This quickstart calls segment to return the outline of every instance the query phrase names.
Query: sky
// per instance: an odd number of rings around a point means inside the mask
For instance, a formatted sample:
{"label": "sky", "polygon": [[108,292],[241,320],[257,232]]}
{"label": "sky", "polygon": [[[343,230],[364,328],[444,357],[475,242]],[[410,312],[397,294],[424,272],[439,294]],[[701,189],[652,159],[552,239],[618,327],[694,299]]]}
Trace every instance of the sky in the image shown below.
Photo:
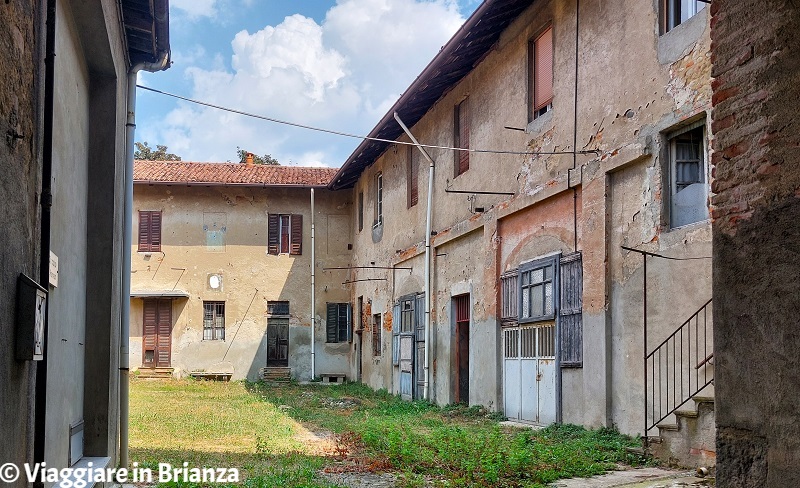
{"label": "sky", "polygon": [[[170,40],[173,64],[164,72],[139,74],[139,84],[193,99],[282,120],[365,136],[476,8],[481,0],[170,0]],[[269,154],[285,165],[340,167],[361,140],[295,128],[201,106],[137,88],[137,141],[165,145],[185,161],[237,162],[237,146],[259,155]]]}

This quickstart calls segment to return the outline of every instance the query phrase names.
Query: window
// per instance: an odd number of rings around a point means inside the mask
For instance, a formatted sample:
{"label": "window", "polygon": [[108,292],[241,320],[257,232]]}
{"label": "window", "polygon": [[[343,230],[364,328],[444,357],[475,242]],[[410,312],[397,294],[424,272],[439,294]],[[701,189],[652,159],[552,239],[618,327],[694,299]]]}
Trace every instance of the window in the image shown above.
{"label": "window", "polygon": [[375,178],[375,220],[373,226],[382,225],[383,221],[382,217],[383,215],[383,182],[382,173],[378,172]]}
{"label": "window", "polygon": [[161,252],[161,229],[162,215],[161,211],[139,211],[139,219],[138,252]]}
{"label": "window", "polygon": [[351,305],[348,303],[327,303],[326,340],[329,343],[350,342],[352,337],[351,332]]}
{"label": "window", "polygon": [[662,31],[666,33],[692,17],[705,8],[706,2],[701,0],[662,0]]}
{"label": "window", "polygon": [[270,315],[284,315],[288,316],[290,314],[289,309],[289,301],[267,301],[267,313]]}
{"label": "window", "polygon": [[302,255],[302,215],[294,214],[268,214],[268,254],[276,255],[281,254]]}
{"label": "window", "polygon": [[203,327],[203,340],[225,340],[225,303],[216,301],[203,301],[204,310]]}
{"label": "window", "polygon": [[372,317],[372,353],[374,357],[380,357],[382,350],[382,327],[381,314],[374,314]]}
{"label": "window", "polygon": [[358,228],[359,232],[363,230],[364,222],[364,196],[363,191],[358,193],[357,212],[357,216]]}
{"label": "window", "polygon": [[519,323],[554,319],[554,299],[553,292],[554,270],[554,262],[551,258],[528,263],[520,267],[519,275],[520,283],[520,298]]}
{"label": "window", "polygon": [[466,172],[469,168],[469,137],[470,117],[468,99],[464,99],[462,102],[455,106],[454,115],[454,147],[465,149],[463,150],[455,151],[454,168],[454,176],[456,177]]}
{"label": "window", "polygon": [[528,54],[529,72],[528,76],[529,122],[543,115],[552,109],[553,93],[553,30],[551,25],[529,43]]}
{"label": "window", "polygon": [[417,152],[414,146],[409,145],[407,148],[407,209],[417,205],[418,201],[418,188],[419,160],[416,156]]}
{"label": "window", "polygon": [[708,201],[706,178],[704,120],[702,120],[667,135],[670,166],[670,227],[677,227],[701,221],[708,219]]}

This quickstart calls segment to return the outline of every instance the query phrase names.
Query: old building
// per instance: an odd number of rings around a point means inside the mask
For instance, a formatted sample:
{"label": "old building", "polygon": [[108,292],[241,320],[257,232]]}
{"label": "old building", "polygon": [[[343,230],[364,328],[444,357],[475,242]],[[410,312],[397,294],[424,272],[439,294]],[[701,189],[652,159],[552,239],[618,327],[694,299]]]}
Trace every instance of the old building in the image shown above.
{"label": "old building", "polygon": [[800,307],[800,261],[797,250],[800,239],[800,177],[798,158],[800,135],[796,127],[800,89],[800,35],[800,13],[797,2],[714,0],[711,9],[713,16],[714,94],[713,127],[715,132],[713,165],[715,172],[713,210],[715,333],[718,446],[717,485],[728,487],[773,487],[800,486],[800,332],[797,312]]}
{"label": "old building", "polygon": [[[47,463],[48,467],[63,468],[93,461],[96,467],[118,465],[120,425],[120,370],[122,301],[124,202],[126,155],[126,121],[134,111],[128,91],[137,70],[169,67],[168,1],[108,0],[9,0],[0,5],[0,133],[0,171],[4,201],[0,261],[0,389],[0,464]],[[24,474],[12,486],[29,486]]]}
{"label": "old building", "polygon": [[[615,0],[610,2],[485,0],[369,134],[395,143],[366,140],[347,159],[329,187],[353,192],[354,214],[352,298],[357,336],[352,375],[377,388],[387,388],[408,398],[427,398],[441,404],[460,401],[504,411],[508,418],[543,424],[560,421],[591,426],[615,426],[625,433],[658,435],[657,424],[672,423],[685,432],[687,415],[669,415],[674,407],[701,408],[699,436],[685,441],[661,435],[682,463],[714,462],[712,391],[707,386],[713,378],[711,299],[711,227],[709,219],[711,70],[708,8],[701,2]],[[409,141],[398,121],[404,122],[430,155],[431,163]],[[431,243],[426,254],[426,224],[431,228]]]}
{"label": "old building", "polygon": [[[251,164],[137,161],[135,166],[134,219],[137,230],[133,245],[131,304],[131,367],[144,375],[165,374],[258,379],[264,367],[272,377],[289,375],[301,381],[328,374],[348,374],[348,352],[351,339],[349,293],[339,273],[325,268],[346,267],[350,261],[349,238],[352,211],[348,194],[325,189],[336,170],[325,168],[304,168]],[[315,331],[312,337],[312,300],[314,300]],[[318,264],[312,277],[312,261]],[[312,375],[312,353],[316,359]]]}

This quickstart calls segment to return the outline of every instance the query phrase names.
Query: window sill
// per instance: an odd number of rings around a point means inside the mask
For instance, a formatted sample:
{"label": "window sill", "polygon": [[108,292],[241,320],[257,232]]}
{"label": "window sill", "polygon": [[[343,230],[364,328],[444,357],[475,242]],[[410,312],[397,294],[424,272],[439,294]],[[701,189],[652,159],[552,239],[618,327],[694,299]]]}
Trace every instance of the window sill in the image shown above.
{"label": "window sill", "polygon": [[526,133],[538,133],[542,132],[545,128],[549,127],[553,120],[553,109],[551,108],[548,112],[536,118],[532,121],[527,124],[526,129]]}

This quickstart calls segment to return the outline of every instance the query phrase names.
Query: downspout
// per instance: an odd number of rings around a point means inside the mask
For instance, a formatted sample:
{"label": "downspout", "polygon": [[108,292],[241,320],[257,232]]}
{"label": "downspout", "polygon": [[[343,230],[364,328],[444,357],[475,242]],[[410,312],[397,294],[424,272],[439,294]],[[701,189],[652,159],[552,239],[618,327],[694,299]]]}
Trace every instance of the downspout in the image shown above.
{"label": "downspout", "polygon": [[423,398],[427,400],[430,399],[430,361],[431,335],[431,245],[432,210],[432,199],[434,176],[434,161],[420,144],[408,128],[400,118],[397,112],[394,112],[394,118],[427,160],[429,165],[426,219],[425,243],[424,278],[425,308],[425,318],[424,329],[425,333],[424,366]]}
{"label": "downspout", "polygon": [[311,219],[311,378],[312,382],[315,378],[315,335],[316,317],[315,294],[315,197],[314,188],[310,188],[310,195]]}
{"label": "downspout", "polygon": [[135,119],[136,89],[137,76],[139,71],[155,72],[167,69],[170,65],[170,51],[160,51],[157,61],[140,63],[131,67],[127,77],[127,100],[125,186],[123,252],[123,275],[121,295],[121,314],[119,370],[120,374],[119,408],[120,414],[120,464],[123,468],[127,468],[129,464],[129,362],[130,307],[132,236],[133,186]]}
{"label": "downspout", "polygon": [[[40,249],[39,284],[49,291],[49,269],[51,225],[52,191],[53,143],[55,58],[56,26],[56,0],[48,0],[44,16],[45,28],[45,51],[44,98],[42,120],[42,184],[40,200],[41,211],[40,230]],[[47,392],[48,340],[44,340],[43,360],[36,362],[34,412],[34,440],[33,459],[34,463],[43,463],[45,459],[45,442]],[[48,338],[49,314],[45,314],[44,337]],[[34,486],[41,486],[38,481]]]}

